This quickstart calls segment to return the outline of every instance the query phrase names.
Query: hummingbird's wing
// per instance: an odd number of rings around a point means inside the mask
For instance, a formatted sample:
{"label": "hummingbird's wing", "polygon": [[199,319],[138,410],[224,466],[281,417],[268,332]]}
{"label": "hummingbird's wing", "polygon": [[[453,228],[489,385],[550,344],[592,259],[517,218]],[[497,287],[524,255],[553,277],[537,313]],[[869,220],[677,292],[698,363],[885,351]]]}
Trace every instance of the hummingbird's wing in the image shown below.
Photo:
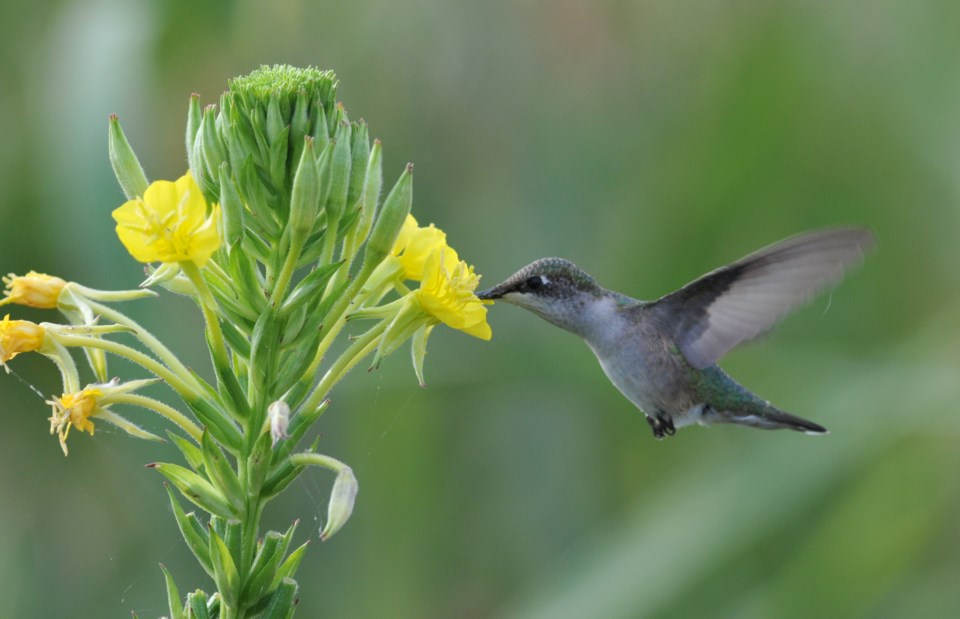
{"label": "hummingbird's wing", "polygon": [[732,348],[767,331],[792,310],[826,287],[839,281],[846,270],[861,262],[864,253],[874,245],[875,239],[871,231],[864,228],[837,228],[794,236],[749,255],[729,265],[708,273],[677,291],[650,304],[647,309],[662,313],[665,324],[672,324],[674,340],[689,363],[699,370],[712,365]]}

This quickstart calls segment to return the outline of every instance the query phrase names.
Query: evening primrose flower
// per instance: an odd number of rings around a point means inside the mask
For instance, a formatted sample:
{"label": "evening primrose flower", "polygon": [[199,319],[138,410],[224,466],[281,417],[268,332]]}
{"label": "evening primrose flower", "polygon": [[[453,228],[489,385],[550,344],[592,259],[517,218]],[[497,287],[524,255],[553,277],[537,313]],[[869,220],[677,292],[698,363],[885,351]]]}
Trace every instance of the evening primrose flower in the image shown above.
{"label": "evening primrose flower", "polygon": [[2,278],[6,288],[3,293],[7,296],[0,301],[0,306],[12,303],[42,309],[52,309],[57,307],[60,293],[67,282],[58,277],[36,272],[31,270],[25,276],[18,276],[12,273]]}
{"label": "evening primrose flower", "polygon": [[50,424],[50,434],[56,433],[65,456],[69,455],[66,441],[72,426],[93,436],[94,432],[94,425],[91,418],[99,407],[99,401],[103,394],[102,390],[90,386],[78,392],[66,394],[46,402],[53,407],[53,415],[49,418]]}
{"label": "evening primrose flower", "polygon": [[460,260],[451,248],[432,251],[424,265],[421,286],[414,294],[418,303],[423,310],[438,321],[480,339],[489,340],[493,334],[486,320],[486,304],[473,294],[479,283],[479,276],[475,274],[473,267]]}
{"label": "evening primrose flower", "polygon": [[121,241],[134,258],[141,262],[157,262],[170,263],[191,261],[199,267],[204,266],[220,245],[218,226],[220,208],[218,204],[213,204],[208,213],[208,205],[193,176],[189,172],[175,181],[157,181],[149,185],[143,195],[127,202],[111,213],[117,222],[116,231]]}
{"label": "evening primrose flower", "polygon": [[43,327],[33,322],[22,320],[11,320],[8,313],[0,323],[0,364],[6,368],[6,362],[12,359],[19,353],[39,350],[44,341],[46,331]]}
{"label": "evening primrose flower", "polygon": [[408,215],[395,243],[392,253],[402,268],[402,279],[419,281],[423,279],[424,268],[427,260],[432,253],[437,250],[444,250],[448,259],[454,262],[458,259],[455,251],[446,244],[446,234],[432,224],[421,228],[413,215]]}
{"label": "evening primrose flower", "polygon": [[[132,395],[136,391],[157,382],[160,379],[143,379],[121,383],[119,379],[114,379],[108,382],[89,385],[79,391],[64,394],[47,401],[53,410],[50,420],[50,434],[57,434],[64,456],[68,455],[67,441],[71,428],[75,427],[79,430],[94,435],[94,418],[104,420],[138,438],[161,441],[159,437],[130,422],[110,409],[110,405],[118,402],[132,404],[150,409],[181,425],[184,421],[176,411],[168,412],[168,407],[148,398]],[[193,434],[199,435],[199,428],[194,428]]]}

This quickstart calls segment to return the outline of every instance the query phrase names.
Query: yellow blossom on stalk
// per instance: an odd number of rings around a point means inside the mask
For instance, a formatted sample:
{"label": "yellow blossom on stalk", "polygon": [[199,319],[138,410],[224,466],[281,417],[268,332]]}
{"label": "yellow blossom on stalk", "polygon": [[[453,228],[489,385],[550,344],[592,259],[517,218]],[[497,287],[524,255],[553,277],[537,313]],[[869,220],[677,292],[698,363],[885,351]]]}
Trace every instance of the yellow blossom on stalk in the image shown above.
{"label": "yellow blossom on stalk", "polygon": [[91,418],[98,409],[98,403],[104,392],[96,388],[88,387],[78,392],[63,395],[47,402],[53,409],[53,413],[49,420],[51,424],[50,429],[51,434],[56,433],[65,456],[69,454],[66,441],[72,427],[78,428],[78,430],[87,432],[92,436],[94,432],[94,425]]}
{"label": "yellow blossom on stalk", "polygon": [[18,353],[36,351],[44,343],[45,329],[41,326],[33,322],[21,320],[11,320],[8,313],[0,323],[0,365],[6,366],[6,362],[13,359]]}
{"label": "yellow blossom on stalk", "polygon": [[433,317],[449,326],[481,339],[489,340],[493,334],[486,320],[486,310],[484,302],[477,298],[474,292],[479,283],[479,277],[475,273],[473,267],[463,261],[459,261],[455,252],[449,247],[433,251],[426,260],[423,270],[423,277],[420,288],[414,293],[421,308]]}
{"label": "yellow blossom on stalk", "polygon": [[57,307],[59,295],[66,283],[63,279],[34,271],[29,271],[25,276],[18,276],[12,273],[3,277],[3,281],[6,286],[4,292],[7,296],[0,301],[0,306],[12,303],[42,309],[52,309]]}
{"label": "yellow blossom on stalk", "polygon": [[199,267],[203,266],[220,245],[218,223],[220,208],[218,204],[213,204],[208,213],[208,204],[192,176],[189,172],[175,181],[157,181],[149,185],[143,195],[127,202],[112,212],[118,237],[133,257],[141,262],[157,262],[170,263],[191,261]]}
{"label": "yellow blossom on stalk", "polygon": [[408,215],[394,245],[392,253],[396,256],[403,270],[403,279],[419,281],[423,279],[424,267],[427,260],[433,251],[442,249],[448,255],[448,259],[454,262],[458,259],[455,251],[446,244],[446,234],[432,224],[421,228],[413,215]]}

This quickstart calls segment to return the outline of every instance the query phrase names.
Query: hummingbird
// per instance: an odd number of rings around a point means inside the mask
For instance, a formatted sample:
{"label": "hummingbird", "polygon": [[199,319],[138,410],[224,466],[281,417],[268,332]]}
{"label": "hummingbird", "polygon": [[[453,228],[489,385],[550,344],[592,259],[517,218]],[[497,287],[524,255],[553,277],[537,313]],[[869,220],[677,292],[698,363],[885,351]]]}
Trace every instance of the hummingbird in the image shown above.
{"label": "hummingbird", "polygon": [[828,286],[838,283],[849,269],[862,262],[864,254],[875,245],[875,237],[868,228],[848,227],[819,230],[790,237],[706,274],[674,292],[653,301],[643,301],[604,288],[574,263],[561,258],[544,258],[527,265],[500,284],[476,294],[482,300],[500,300],[526,309],[560,328],[580,336],[596,356],[607,377],[621,393],[644,413],[656,439],[672,436],[678,428],[694,424],[730,423],[764,429],[790,429],[815,435],[829,432],[823,426],[783,411],[739,384],[716,364],[731,349],[770,330],[782,318]]}

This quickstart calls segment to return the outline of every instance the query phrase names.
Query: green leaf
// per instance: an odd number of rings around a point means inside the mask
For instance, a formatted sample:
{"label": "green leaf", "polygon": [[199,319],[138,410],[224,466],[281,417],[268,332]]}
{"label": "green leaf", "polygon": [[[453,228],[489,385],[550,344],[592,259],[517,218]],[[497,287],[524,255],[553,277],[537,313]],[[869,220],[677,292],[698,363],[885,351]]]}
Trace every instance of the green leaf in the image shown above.
{"label": "green leaf", "polygon": [[324,288],[331,277],[344,264],[343,260],[319,266],[306,275],[289,294],[282,304],[278,314],[282,317],[288,316],[297,307],[316,299],[319,292]]}
{"label": "green leaf", "polygon": [[160,567],[164,575],[166,585],[168,605],[170,612],[170,619],[185,619],[185,616],[179,593],[172,576],[165,566],[161,562]]}
{"label": "green leaf", "polygon": [[188,547],[208,574],[213,575],[212,565],[209,553],[209,547],[208,532],[199,522],[193,513],[185,514],[169,485],[165,484],[178,527]]}
{"label": "green leaf", "polygon": [[166,433],[170,439],[172,443],[178,447],[191,469],[198,473],[202,472],[203,464],[203,456],[200,448],[188,439],[168,430]]}
{"label": "green leaf", "polygon": [[220,448],[213,440],[208,432],[204,431],[201,438],[202,455],[207,475],[215,484],[237,512],[243,509],[243,491],[239,479]]}
{"label": "green leaf", "polygon": [[187,468],[178,465],[166,463],[153,463],[146,466],[156,470],[162,474],[189,500],[205,511],[226,518],[235,517],[237,514],[223,494],[205,479]]}
{"label": "green leaf", "polygon": [[210,537],[210,553],[214,571],[214,578],[225,603],[231,607],[236,607],[240,590],[240,576],[230,552],[225,542],[215,531],[211,530]]}
{"label": "green leaf", "polygon": [[295,574],[310,543],[308,540],[289,555],[279,568],[276,577],[278,585],[282,579],[291,578]]}

